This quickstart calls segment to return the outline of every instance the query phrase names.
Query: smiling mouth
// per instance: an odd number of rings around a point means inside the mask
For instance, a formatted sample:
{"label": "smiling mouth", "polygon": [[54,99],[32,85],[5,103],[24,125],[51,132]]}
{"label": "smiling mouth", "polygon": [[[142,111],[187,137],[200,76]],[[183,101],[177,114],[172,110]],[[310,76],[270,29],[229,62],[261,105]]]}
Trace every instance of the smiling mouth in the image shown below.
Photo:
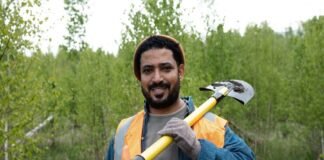
{"label": "smiling mouth", "polygon": [[157,88],[152,88],[151,91],[154,95],[155,96],[158,98],[158,97],[162,97],[166,89],[167,88],[161,87],[163,88],[159,87],[155,87]]}
{"label": "smiling mouth", "polygon": [[154,97],[159,99],[163,97],[168,89],[169,89],[170,85],[167,83],[159,82],[161,83],[153,83],[153,84],[149,86],[149,90],[152,95],[153,97],[154,95]]}

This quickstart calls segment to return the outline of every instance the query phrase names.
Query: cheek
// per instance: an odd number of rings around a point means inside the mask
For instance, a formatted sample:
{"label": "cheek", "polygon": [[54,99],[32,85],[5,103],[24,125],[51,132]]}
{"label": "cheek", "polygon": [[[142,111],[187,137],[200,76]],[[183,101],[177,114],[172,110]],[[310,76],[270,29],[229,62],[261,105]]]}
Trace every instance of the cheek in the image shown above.
{"label": "cheek", "polygon": [[173,84],[177,83],[179,81],[180,77],[177,73],[176,75],[173,75],[173,76],[169,78],[169,82]]}
{"label": "cheek", "polygon": [[141,79],[141,80],[140,84],[142,88],[146,89],[148,86],[148,82]]}

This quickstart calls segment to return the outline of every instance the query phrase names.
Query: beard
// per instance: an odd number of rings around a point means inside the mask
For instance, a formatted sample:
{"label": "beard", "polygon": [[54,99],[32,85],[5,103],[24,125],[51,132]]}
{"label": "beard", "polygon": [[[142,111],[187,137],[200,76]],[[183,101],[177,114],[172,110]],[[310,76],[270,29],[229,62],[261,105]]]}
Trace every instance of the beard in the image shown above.
{"label": "beard", "polygon": [[[176,102],[179,96],[180,86],[180,80],[178,76],[178,79],[174,87],[172,89],[170,83],[166,82],[155,83],[150,85],[148,88],[148,91],[146,91],[141,85],[141,89],[144,96],[146,100],[147,105],[151,106],[153,108],[158,109],[167,108]],[[152,98],[149,93],[152,89],[156,88],[158,87],[169,90],[169,93],[166,98],[165,98],[161,100],[157,101]]]}

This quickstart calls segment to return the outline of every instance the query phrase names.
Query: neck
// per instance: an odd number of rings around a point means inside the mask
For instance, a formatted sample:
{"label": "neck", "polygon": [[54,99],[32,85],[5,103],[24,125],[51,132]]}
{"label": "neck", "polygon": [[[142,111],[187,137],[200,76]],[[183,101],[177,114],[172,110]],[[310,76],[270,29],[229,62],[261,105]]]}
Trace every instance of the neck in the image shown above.
{"label": "neck", "polygon": [[184,104],[185,106],[185,102],[182,99],[178,98],[178,100],[176,102],[171,105],[167,107],[157,109],[150,106],[149,107],[150,113],[155,114],[160,114],[160,115],[173,113],[174,112],[181,108]]}

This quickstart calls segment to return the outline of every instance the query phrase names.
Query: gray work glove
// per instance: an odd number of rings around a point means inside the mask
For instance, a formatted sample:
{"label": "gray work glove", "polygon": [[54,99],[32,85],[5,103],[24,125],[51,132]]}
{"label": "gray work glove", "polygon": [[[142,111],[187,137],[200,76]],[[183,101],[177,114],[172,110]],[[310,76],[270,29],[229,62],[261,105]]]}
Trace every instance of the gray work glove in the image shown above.
{"label": "gray work glove", "polygon": [[162,130],[161,130],[157,133],[160,135],[167,135],[173,137],[174,140],[178,147],[191,158],[195,160],[196,158],[197,160],[201,147],[201,146],[198,140],[197,140],[194,132],[186,122],[178,118],[173,117],[173,118],[169,120]]}

